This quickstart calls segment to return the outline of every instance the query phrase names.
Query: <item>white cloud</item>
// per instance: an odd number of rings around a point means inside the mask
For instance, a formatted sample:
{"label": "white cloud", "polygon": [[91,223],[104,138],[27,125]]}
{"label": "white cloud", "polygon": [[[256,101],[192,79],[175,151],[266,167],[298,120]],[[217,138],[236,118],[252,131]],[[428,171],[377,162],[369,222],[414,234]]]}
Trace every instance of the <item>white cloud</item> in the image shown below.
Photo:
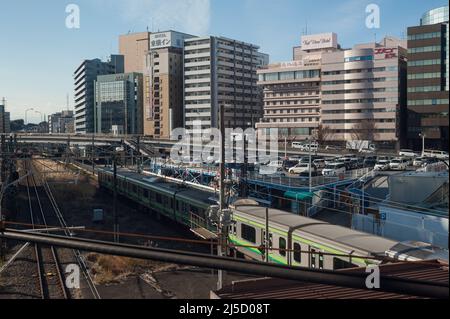
{"label": "white cloud", "polygon": [[120,1],[121,11],[125,20],[129,22],[132,27],[138,27],[147,26],[155,31],[173,29],[182,32],[190,33],[196,35],[204,35],[208,34],[210,24],[211,8],[210,0],[129,0],[125,1]]}

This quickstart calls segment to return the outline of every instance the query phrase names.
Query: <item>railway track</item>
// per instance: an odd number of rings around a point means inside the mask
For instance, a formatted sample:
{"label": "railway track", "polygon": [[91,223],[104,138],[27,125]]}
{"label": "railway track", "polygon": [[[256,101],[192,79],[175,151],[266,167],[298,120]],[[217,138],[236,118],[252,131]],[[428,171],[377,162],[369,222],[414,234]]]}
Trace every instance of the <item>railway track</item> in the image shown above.
{"label": "railway track", "polygon": [[[70,294],[66,287],[62,269],[56,249],[52,246],[46,246],[35,244],[34,247],[34,256],[36,261],[38,284],[41,299],[70,299]],[[36,224],[43,225],[47,227],[47,223],[39,195],[38,189],[36,184],[36,180],[33,174],[30,174],[26,179],[26,184],[29,206],[31,223],[34,229]],[[30,173],[32,169],[31,165],[28,161],[24,163],[27,173]]]}
{"label": "railway track", "polygon": [[[55,198],[47,181],[45,177],[39,177],[34,173],[36,172],[31,161],[27,164],[35,183],[37,179],[40,184],[41,188],[42,198],[48,199],[50,205],[54,213],[56,218],[59,225],[63,230],[64,234],[68,237],[72,237],[74,235],[67,229],[68,227],[63,215],[60,210]],[[83,276],[86,287],[90,292],[93,299],[101,299],[101,297],[90,274],[85,260],[83,256],[79,250],[70,250],[73,254],[73,260],[79,267],[80,271]],[[46,220],[45,223],[40,225],[47,225]],[[43,215],[44,220],[46,215]],[[71,294],[68,294],[69,299]],[[56,253],[56,259],[58,256]]]}

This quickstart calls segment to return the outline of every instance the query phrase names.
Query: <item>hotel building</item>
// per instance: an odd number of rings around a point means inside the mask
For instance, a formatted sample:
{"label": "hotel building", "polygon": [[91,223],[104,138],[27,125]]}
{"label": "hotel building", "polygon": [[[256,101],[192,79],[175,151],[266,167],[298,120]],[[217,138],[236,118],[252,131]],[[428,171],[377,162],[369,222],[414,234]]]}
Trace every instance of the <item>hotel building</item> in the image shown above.
{"label": "hotel building", "polygon": [[337,35],[333,33],[328,33],[302,37],[302,46],[294,48],[294,61],[271,64],[258,70],[259,79],[258,84],[263,89],[264,105],[264,117],[256,126],[258,130],[278,129],[279,137],[291,140],[303,140],[314,134],[319,127],[321,116],[320,108],[321,98],[321,64],[322,54],[326,52],[333,52],[339,50],[339,46],[337,42]]}
{"label": "hotel building", "polygon": [[385,38],[379,43],[372,43],[357,45],[352,49],[322,54],[321,111],[321,124],[331,130],[329,140],[343,143],[350,140],[370,140],[386,148],[399,148],[405,132],[404,124],[406,113],[406,54],[405,43],[395,38]]}

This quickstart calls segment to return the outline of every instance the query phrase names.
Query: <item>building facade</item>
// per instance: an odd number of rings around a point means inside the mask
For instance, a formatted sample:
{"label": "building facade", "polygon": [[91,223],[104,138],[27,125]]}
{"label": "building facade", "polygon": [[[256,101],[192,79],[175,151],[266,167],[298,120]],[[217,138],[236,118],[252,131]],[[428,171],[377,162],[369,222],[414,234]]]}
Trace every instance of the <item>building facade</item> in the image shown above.
{"label": "building facade", "polygon": [[124,58],[120,55],[112,55],[107,62],[102,62],[100,59],[88,60],[83,61],[79,67],[74,71],[75,103],[75,132],[83,134],[94,133],[94,107],[95,103],[94,86],[94,82],[97,78],[97,76],[102,75],[120,73],[124,73]]}
{"label": "building facade", "polygon": [[449,80],[448,76],[449,68],[448,60],[449,50],[449,23],[448,6],[431,10],[423,15],[420,25],[408,28],[408,147],[422,151],[422,135],[424,135],[426,148],[448,150],[449,134]]}
{"label": "building facade", "polygon": [[313,35],[303,36],[301,40],[301,46],[294,47],[293,61],[272,64],[258,71],[259,78],[258,85],[263,88],[264,98],[264,118],[256,125],[258,130],[278,129],[280,139],[295,140],[304,140],[316,134],[321,122],[321,79],[322,55],[327,52],[335,52],[340,50],[336,33],[325,33]]}
{"label": "building facade", "polygon": [[[221,37],[203,37],[200,38],[185,39],[184,58],[184,127],[189,130],[194,130],[194,122],[199,123],[202,131],[219,127],[219,114],[221,104],[225,107],[225,126],[231,128],[243,128],[254,127],[262,116],[262,91],[257,85],[258,78],[257,73],[258,68],[268,64],[269,56],[259,52],[259,46]],[[199,127],[195,131],[199,131]]]}
{"label": "building facade", "polygon": [[61,134],[68,133],[66,134],[74,133],[74,115],[73,111],[64,110],[66,111],[59,112],[48,116],[48,119],[49,133],[57,134]]}
{"label": "building facade", "polygon": [[144,74],[145,82],[144,105],[144,135],[150,136],[157,139],[170,139],[172,129],[183,127],[183,60],[184,40],[194,36],[174,31],[167,31],[165,32],[152,33],[150,39],[150,49],[147,54],[146,69]]}
{"label": "building facade", "polygon": [[126,73],[124,74],[115,74],[98,76],[95,82],[95,113],[94,120],[95,124],[94,128],[96,133],[108,134],[112,134],[116,127],[122,127],[124,134],[143,135],[142,118],[143,109],[142,105],[143,85],[143,76],[139,73]]}
{"label": "building facade", "polygon": [[258,71],[259,77],[258,85],[263,86],[264,102],[264,117],[256,126],[257,130],[278,129],[279,137],[284,137],[290,140],[299,139],[303,140],[312,135],[318,129],[320,122],[320,59],[314,58],[270,65],[265,68]]}
{"label": "building facade", "polygon": [[393,38],[386,38],[379,43],[372,43],[357,45],[352,49],[322,54],[321,111],[321,122],[323,126],[329,129],[327,140],[343,143],[353,140],[370,140],[385,148],[401,148],[401,141],[404,140],[405,130],[404,124],[406,115],[406,58],[407,52],[403,41]]}
{"label": "building facade", "polygon": [[0,133],[6,134],[11,132],[10,123],[10,113],[8,112],[6,112],[6,104],[3,100],[3,104],[0,104]]}

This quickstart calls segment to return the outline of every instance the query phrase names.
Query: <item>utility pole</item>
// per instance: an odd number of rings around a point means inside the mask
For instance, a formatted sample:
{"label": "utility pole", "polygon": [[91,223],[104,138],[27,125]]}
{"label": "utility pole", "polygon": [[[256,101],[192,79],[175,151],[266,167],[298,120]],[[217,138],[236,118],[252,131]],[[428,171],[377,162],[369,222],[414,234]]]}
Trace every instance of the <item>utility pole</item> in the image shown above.
{"label": "utility pole", "polygon": [[91,154],[92,170],[92,174],[95,175],[95,170],[94,153],[95,137],[95,133],[93,133],[92,138],[92,147]]}
{"label": "utility pole", "polygon": [[266,221],[265,229],[266,227],[265,236],[265,259],[268,264],[269,262],[270,244],[270,237],[269,218],[269,209],[270,208],[266,207],[266,213],[265,217]]}
{"label": "utility pole", "polygon": [[[225,173],[225,118],[224,120],[225,109],[224,105],[220,105],[220,117],[221,149],[220,174],[220,190],[219,223],[219,242],[217,248],[219,257],[223,257],[223,245],[226,244],[227,238],[226,230],[222,223],[222,216],[223,216],[226,204],[225,195],[225,178],[226,180]],[[219,269],[218,272],[218,276],[217,289],[221,290],[223,286],[223,270]]]}
{"label": "utility pole", "polygon": [[311,145],[311,137],[309,137],[309,190],[310,194],[312,190],[312,162]]}
{"label": "utility pole", "polygon": [[114,194],[113,205],[114,225],[114,231],[113,229],[114,235],[114,242],[119,242],[119,234],[118,236],[119,228],[118,222],[117,207],[117,158],[115,153],[113,156],[113,184],[114,184],[113,188]]}

